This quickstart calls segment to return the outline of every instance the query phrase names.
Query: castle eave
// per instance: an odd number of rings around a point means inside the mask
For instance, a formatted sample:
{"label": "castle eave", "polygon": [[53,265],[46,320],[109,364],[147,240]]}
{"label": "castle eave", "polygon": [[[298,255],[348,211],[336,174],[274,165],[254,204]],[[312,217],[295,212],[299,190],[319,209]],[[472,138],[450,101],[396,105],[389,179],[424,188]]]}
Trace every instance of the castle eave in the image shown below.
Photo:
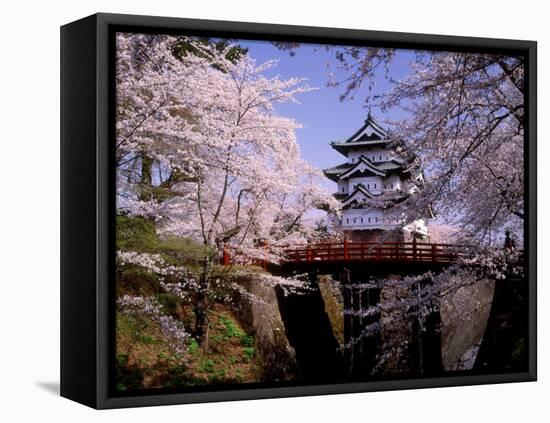
{"label": "castle eave", "polygon": [[352,142],[338,141],[334,141],[330,143],[331,147],[340,153],[347,157],[348,153],[350,149],[370,147],[385,146],[391,141],[386,139],[382,139],[380,140],[362,141]]}
{"label": "castle eave", "polygon": [[342,173],[339,177],[339,179],[344,179],[350,177],[356,173],[364,173],[368,172],[377,176],[385,177],[385,172],[379,168],[364,156],[361,156],[357,163],[347,171]]}

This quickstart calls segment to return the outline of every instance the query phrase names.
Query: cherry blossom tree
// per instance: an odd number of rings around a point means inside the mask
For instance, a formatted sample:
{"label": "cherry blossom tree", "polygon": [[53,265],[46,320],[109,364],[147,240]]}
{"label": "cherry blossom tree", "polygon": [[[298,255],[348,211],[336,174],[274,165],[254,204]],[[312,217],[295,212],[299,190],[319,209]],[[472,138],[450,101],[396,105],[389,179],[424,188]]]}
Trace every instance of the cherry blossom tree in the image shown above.
{"label": "cherry blossom tree", "polygon": [[194,294],[196,324],[195,335],[206,348],[208,341],[208,309],[217,290],[214,285],[224,278],[215,267],[222,248],[230,251],[235,262],[249,263],[258,260],[278,261],[285,245],[306,242],[315,229],[303,218],[311,208],[337,209],[338,203],[321,186],[322,174],[302,159],[295,135],[299,123],[276,114],[276,103],[296,101],[296,96],[310,90],[303,80],[264,76],[276,63],[270,62],[258,65],[245,54],[236,61],[227,60],[229,45],[221,49],[188,38],[186,42],[193,45],[194,54],[174,56],[172,46],[182,38],[120,34],[117,39],[117,176],[118,210],[127,214],[147,216],[155,221],[160,235],[189,239],[203,246]]}

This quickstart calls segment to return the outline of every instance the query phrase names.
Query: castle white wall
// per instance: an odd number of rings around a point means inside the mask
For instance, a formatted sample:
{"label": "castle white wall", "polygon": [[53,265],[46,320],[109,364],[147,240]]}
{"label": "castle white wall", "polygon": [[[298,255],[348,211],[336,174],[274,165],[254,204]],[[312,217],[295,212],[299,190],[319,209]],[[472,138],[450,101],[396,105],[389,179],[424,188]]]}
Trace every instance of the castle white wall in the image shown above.
{"label": "castle white wall", "polygon": [[[379,176],[373,176],[350,178],[348,184],[344,181],[339,181],[338,187],[340,192],[352,192],[358,184],[362,184],[370,191],[374,194],[380,194],[386,191],[394,191],[401,188],[401,180],[399,176],[395,175],[384,178]],[[347,184],[349,185],[346,191],[340,190]]]}
{"label": "castle white wall", "polygon": [[349,178],[349,188],[350,192],[354,192],[353,191],[357,185],[362,184],[370,191],[374,194],[378,194],[382,193],[383,185],[383,178],[378,176],[372,176],[368,177]]}
{"label": "castle white wall", "polygon": [[346,230],[357,229],[355,230],[366,229],[390,229],[399,226],[400,222],[384,210],[371,208],[367,209],[357,208],[359,209],[347,209],[343,210],[342,216],[339,222],[338,222],[341,229]]}
{"label": "castle white wall", "polygon": [[396,156],[396,153],[390,149],[384,148],[374,148],[367,150],[360,150],[350,151],[348,154],[348,159],[349,163],[356,163],[360,156],[364,155],[370,160],[375,163],[385,162],[391,160]]}
{"label": "castle white wall", "polygon": [[348,181],[345,180],[341,180],[337,182],[338,192],[339,193],[349,193],[349,185]]}
{"label": "castle white wall", "polygon": [[401,179],[398,175],[393,174],[388,177],[384,179],[383,183],[386,187],[384,188],[387,190],[397,190],[401,189],[402,184]]}

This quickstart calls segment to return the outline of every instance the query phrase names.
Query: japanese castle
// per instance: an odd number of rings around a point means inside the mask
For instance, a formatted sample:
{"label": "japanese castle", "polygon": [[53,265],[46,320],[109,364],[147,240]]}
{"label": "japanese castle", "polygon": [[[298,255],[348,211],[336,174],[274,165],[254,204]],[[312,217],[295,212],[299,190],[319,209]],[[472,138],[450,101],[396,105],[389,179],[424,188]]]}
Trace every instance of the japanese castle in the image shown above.
{"label": "japanese castle", "polygon": [[342,202],[342,213],[340,217],[333,216],[332,225],[334,230],[343,231],[351,241],[378,241],[384,235],[386,240],[401,241],[408,235],[421,238],[427,235],[427,229],[423,221],[417,221],[401,229],[403,223],[391,207],[415,192],[416,184],[408,184],[407,181],[422,182],[422,172],[409,165],[389,138],[387,133],[369,114],[362,127],[347,140],[331,142],[333,148],[347,158],[346,162],[323,171],[326,177],[337,183],[337,192],[334,196]]}

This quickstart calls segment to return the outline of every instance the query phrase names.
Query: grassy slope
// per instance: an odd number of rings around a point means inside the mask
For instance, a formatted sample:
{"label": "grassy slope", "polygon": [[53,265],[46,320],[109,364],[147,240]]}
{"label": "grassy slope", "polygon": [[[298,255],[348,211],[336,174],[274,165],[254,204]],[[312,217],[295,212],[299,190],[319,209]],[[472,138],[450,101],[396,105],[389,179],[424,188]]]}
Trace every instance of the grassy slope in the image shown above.
{"label": "grassy slope", "polygon": [[[261,379],[262,371],[260,359],[256,353],[255,338],[246,333],[229,306],[215,303],[209,314],[210,328],[210,346],[206,353],[201,351],[194,339],[188,345],[189,359],[183,363],[171,350],[160,335],[160,329],[157,323],[146,316],[138,316],[117,312],[116,341],[117,388],[121,390],[145,388],[191,386],[221,383],[235,383],[256,382]],[[138,218],[118,217],[117,222],[117,249],[161,254],[166,261],[192,269],[196,262],[198,248],[192,241],[179,239],[162,240],[156,235],[153,224],[143,219]],[[191,304],[183,302],[174,296],[163,292],[154,276],[136,267],[129,267],[117,273],[116,296],[127,295],[153,296],[163,307],[164,313],[182,321],[190,333],[194,325],[194,318]]]}
{"label": "grassy slope", "polygon": [[[207,353],[202,352],[197,343],[193,341],[188,346],[189,360],[184,364],[180,364],[169,348],[158,335],[159,329],[156,323],[145,317],[138,317],[119,313],[117,317],[117,375],[118,389],[194,386],[218,383],[232,383],[255,382],[261,378],[262,370],[256,354],[255,341],[253,337],[246,334],[229,309],[217,303],[210,312],[210,347]],[[183,321],[189,322],[187,308],[179,307]]]}

